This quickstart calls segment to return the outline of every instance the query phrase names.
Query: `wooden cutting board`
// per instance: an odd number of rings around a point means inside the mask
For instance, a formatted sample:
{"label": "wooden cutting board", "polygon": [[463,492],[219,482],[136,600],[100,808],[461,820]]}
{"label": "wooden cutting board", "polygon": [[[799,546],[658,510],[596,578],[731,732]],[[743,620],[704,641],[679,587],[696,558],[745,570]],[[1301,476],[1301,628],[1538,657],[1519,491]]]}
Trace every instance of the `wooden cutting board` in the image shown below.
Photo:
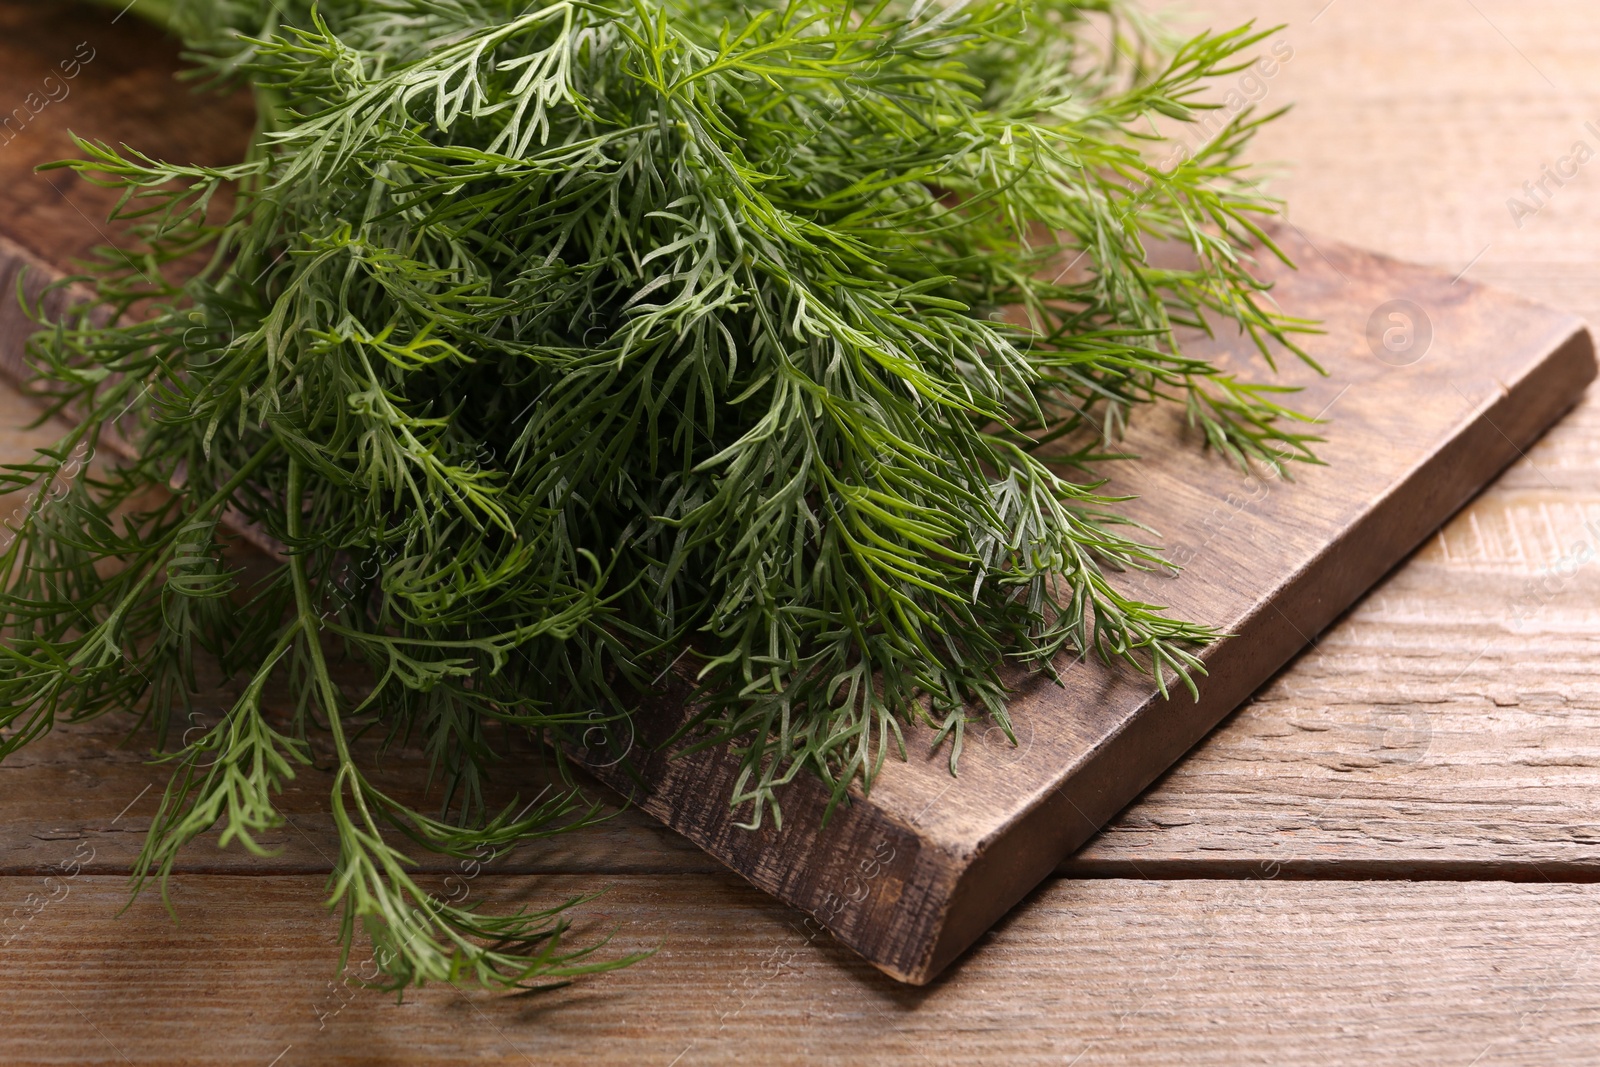
{"label": "wooden cutting board", "polygon": [[[1281,279],[1276,299],[1291,314],[1322,319],[1327,332],[1308,345],[1328,375],[1286,361],[1280,380],[1305,386],[1297,406],[1324,416],[1323,467],[1296,467],[1293,482],[1244,476],[1200,448],[1176,411],[1142,412],[1126,443],[1150,462],[1119,468],[1111,489],[1139,496],[1127,510],[1162,533],[1182,575],[1125,575],[1124,589],[1236,635],[1207,650],[1200,698],[1161,699],[1138,674],[1089,662],[1067,665],[1064,686],[1021,677],[1013,709],[1018,744],[981,727],[970,732],[957,779],[924,730],[909,732],[910,761],[887,765],[875,788],[821,826],[823,789],[803,778],[783,793],[784,829],[742,830],[748,812],[727,809],[736,761],[715,750],[674,759],[653,745],[676,723],[670,704],[590,759],[594,771],[758,886],[809,913],[835,936],[896,978],[921,984],[936,975],[1068,855],[1316,635],[1570,407],[1595,372],[1591,341],[1580,320],[1431,271],[1407,266],[1288,229],[1281,237],[1299,272],[1267,268]],[[94,20],[94,63],[116,64],[111,76],[74,82],[0,148],[0,286],[9,292],[25,259],[58,270],[102,240],[109,195],[61,172],[35,176],[32,166],[67,154],[66,127],[182,162],[226,163],[241,153],[251,120],[244,102],[196,96],[171,81],[177,50],[131,19],[109,27],[101,10],[39,4],[0,6],[0,88],[20,99],[77,56],[82,21]],[[9,299],[0,303],[0,360],[15,359],[28,326]],[[1195,346],[1242,367],[1253,364],[1245,345],[1227,338]]]}
{"label": "wooden cutting board", "polygon": [[[1279,380],[1299,385],[1298,409],[1323,415],[1321,466],[1296,465],[1290,481],[1245,475],[1204,451],[1176,409],[1138,414],[1125,444],[1145,462],[1117,467],[1109,491],[1137,495],[1128,513],[1159,531],[1183,574],[1125,574],[1119,584],[1138,597],[1235,635],[1207,649],[1199,702],[1180,691],[1162,700],[1151,681],[1131,670],[1091,661],[1067,665],[1061,687],[1041,677],[1022,680],[1011,706],[1017,745],[996,728],[971,731],[955,778],[927,729],[908,731],[909,761],[887,763],[871,792],[821,825],[828,794],[815,779],[798,780],[782,795],[783,829],[741,830],[750,813],[727,808],[738,760],[719,750],[672,758],[644,737],[633,747],[642,787],[596,758],[596,773],[759,887],[808,912],[845,943],[897,979],[922,984],[934,977],[1048,874],[1446,520],[1577,401],[1595,371],[1592,341],[1582,321],[1497,291],[1286,229],[1279,235],[1298,272],[1266,263],[1285,311],[1322,321],[1325,332],[1307,345],[1327,375],[1284,361]],[[1260,364],[1247,340],[1223,338],[1189,348],[1242,368]]]}

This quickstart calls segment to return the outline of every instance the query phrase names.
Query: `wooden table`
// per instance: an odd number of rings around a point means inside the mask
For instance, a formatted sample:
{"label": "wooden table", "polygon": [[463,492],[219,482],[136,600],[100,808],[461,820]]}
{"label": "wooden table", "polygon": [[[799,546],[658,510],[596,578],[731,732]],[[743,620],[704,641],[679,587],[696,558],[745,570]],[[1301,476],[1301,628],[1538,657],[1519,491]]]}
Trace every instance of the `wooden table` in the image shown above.
{"label": "wooden table", "polygon": [[[123,912],[126,871],[157,799],[145,787],[161,779],[107,722],[63,732],[0,767],[0,917],[15,916],[0,938],[0,1059],[6,1062],[491,1063],[1145,1063],[1591,1063],[1600,1057],[1600,635],[1600,404],[1586,402],[931,987],[914,989],[892,983],[672,836],[631,813],[472,884],[485,898],[547,900],[572,890],[610,889],[583,911],[589,931],[616,929],[619,947],[659,949],[647,963],[550,994],[513,999],[435,987],[394,1000],[332,983],[336,927],[320,911],[330,830],[313,812],[324,783],[309,777],[285,803],[293,818],[270,865],[199,844],[174,882],[175,926],[153,896]],[[1518,4],[1504,0],[1206,0],[1192,6],[1195,22],[1280,21],[1292,56],[1273,78],[1241,88],[1296,109],[1261,138],[1256,158],[1285,161],[1275,185],[1303,228],[1492,282],[1600,321],[1600,162],[1586,162],[1536,206],[1523,189],[1583,142],[1600,154],[1600,10],[1589,0]],[[43,243],[54,220],[100,209],[90,190],[64,184],[24,207]],[[60,154],[65,103],[5,150]],[[119,59],[107,49],[82,71],[74,92],[118,92]],[[43,882],[52,864],[94,854],[67,882]],[[21,401],[0,396],[0,426],[21,425]],[[7,453],[50,435],[7,431]],[[1538,211],[1512,213],[1513,194]]]}

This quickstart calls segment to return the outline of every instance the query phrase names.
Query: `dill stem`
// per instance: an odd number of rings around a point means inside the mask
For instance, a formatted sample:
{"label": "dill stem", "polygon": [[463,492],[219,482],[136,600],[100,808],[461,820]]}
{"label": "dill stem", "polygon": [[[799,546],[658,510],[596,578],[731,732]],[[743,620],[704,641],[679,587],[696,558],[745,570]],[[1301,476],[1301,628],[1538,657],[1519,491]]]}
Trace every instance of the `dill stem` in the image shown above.
{"label": "dill stem", "polygon": [[[304,558],[295,545],[303,536],[303,469],[298,459],[292,456],[289,460],[285,504],[287,529],[291,538],[289,567],[295,595],[298,624],[306,643],[324,711],[328,718],[342,772],[353,765],[337,707],[337,692],[331,680],[320,643],[321,626],[314,613],[310,585],[303,566]],[[358,784],[354,791],[363,815],[370,821]]]}

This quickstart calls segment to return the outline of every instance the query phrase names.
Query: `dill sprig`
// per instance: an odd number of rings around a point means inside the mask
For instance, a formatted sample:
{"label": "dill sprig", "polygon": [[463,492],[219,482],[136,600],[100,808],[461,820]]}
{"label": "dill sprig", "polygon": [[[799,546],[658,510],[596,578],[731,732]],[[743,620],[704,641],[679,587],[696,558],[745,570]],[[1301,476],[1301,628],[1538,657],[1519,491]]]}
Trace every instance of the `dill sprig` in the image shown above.
{"label": "dill sprig", "polygon": [[[221,80],[246,80],[260,102],[261,135],[238,166],[183,166],[88,140],[67,168],[123,191],[116,214],[133,237],[90,277],[100,302],[46,325],[29,346],[37,391],[76,426],[57,447],[3,471],[0,485],[37,492],[1,556],[0,756],[63,722],[131,708],[160,736],[201,687],[196,657],[217,660],[239,694],[216,726],[164,756],[175,768],[135,877],[165,879],[183,845],[211,828],[259,853],[258,832],[282,824],[272,798],[325,734],[335,749],[331,808],[341,848],[330,888],[349,940],[363,926],[392,985],[469,976],[486,983],[546,982],[619,963],[562,946],[566,907],[496,917],[436,900],[411,878],[405,846],[464,856],[498,852],[594,816],[575,790],[522,811],[485,802],[499,725],[532,733],[558,754],[597,721],[626,718],[669,670],[689,684],[694,743],[735,745],[745,769],[730,803],[778,816],[780,787],[801,772],[821,775],[839,801],[902,748],[902,723],[925,720],[949,740],[952,772],[969,718],[1007,723],[1002,664],[1094,653],[1194,687],[1198,647],[1217,635],[1118,592],[1114,571],[1165,565],[1093,473],[1137,404],[1180,401],[1207,443],[1242,463],[1308,458],[1308,438],[1273,393],[1181,351],[1174,328],[1232,321],[1270,358],[1304,324],[1275,313],[1250,268],[1275,205],[1242,174],[1239,152],[1264,117],[1240,115],[1170,172],[1151,163],[1152,115],[1193,122],[1207,80],[1242,69],[1262,33],[1249,26],[1172,43],[1123,0],[933,3],[447,0],[145,0]],[[423,740],[445,780],[442,813],[428,817],[378,789],[350,740],[366,731]],[[248,578],[227,553],[230,526],[282,551]],[[124,438],[137,457],[65,478],[74,457]],[[1191,267],[1155,266],[1152,243],[1185,246]],[[291,694],[287,722],[263,709],[271,685]]]}

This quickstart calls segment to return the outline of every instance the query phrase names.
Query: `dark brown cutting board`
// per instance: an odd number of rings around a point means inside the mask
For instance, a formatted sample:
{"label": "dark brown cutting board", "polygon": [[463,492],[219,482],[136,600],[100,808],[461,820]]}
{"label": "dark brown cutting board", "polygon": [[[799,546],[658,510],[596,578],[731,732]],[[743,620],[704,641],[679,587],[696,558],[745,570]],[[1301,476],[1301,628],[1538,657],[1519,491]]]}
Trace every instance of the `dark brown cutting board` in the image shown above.
{"label": "dark brown cutting board", "polygon": [[[665,708],[648,736],[616,739],[629,754],[596,749],[593,770],[761,888],[814,915],[833,935],[898,979],[926,983],[1523,450],[1576,400],[1595,372],[1591,341],[1581,321],[1434,271],[1408,266],[1288,229],[1281,240],[1301,270],[1266,269],[1281,281],[1275,297],[1288,313],[1323,320],[1326,332],[1307,346],[1329,374],[1284,361],[1281,381],[1305,386],[1295,404],[1325,417],[1322,467],[1296,466],[1293,482],[1244,476],[1199,446],[1177,411],[1142,412],[1126,443],[1148,461],[1119,467],[1111,489],[1139,496],[1127,510],[1159,531],[1184,573],[1125,575],[1125,590],[1236,635],[1207,650],[1200,698],[1159,699],[1148,679],[1091,661],[1067,666],[1064,686],[1023,677],[1012,707],[1019,742],[1014,746],[996,729],[972,729],[955,779],[925,731],[909,731],[910,761],[888,763],[873,790],[820,825],[825,794],[816,781],[801,779],[783,793],[783,829],[740,830],[750,812],[727,809],[736,762],[717,750],[671,759],[652,745],[681,713]],[[75,81],[73,95],[43,110],[25,134],[0,147],[0,287],[11,290],[17,265],[27,256],[59,268],[97,242],[107,195],[61,173],[33,176],[32,165],[67,154],[62,129],[131,142],[154,156],[217,164],[237,157],[248,133],[248,108],[189,95],[170,81],[176,50],[130,20],[113,28],[98,8],[0,2],[0,90],[20,97],[74,51],[84,23],[94,22],[96,56]],[[15,359],[26,326],[9,300],[0,302],[0,359]],[[1194,346],[1262,374],[1244,343],[1226,338]]]}
{"label": "dark brown cutting board", "polygon": [[[1200,448],[1178,411],[1141,412],[1125,444],[1145,462],[1119,466],[1109,490],[1138,495],[1127,511],[1160,532],[1183,574],[1132,574],[1120,581],[1134,595],[1235,635],[1207,649],[1198,703],[1181,691],[1166,700],[1138,673],[1092,661],[1067,666],[1062,687],[1038,676],[1024,681],[1011,705],[1018,743],[1013,746],[998,728],[972,730],[954,778],[926,728],[908,732],[909,762],[886,764],[871,793],[820,824],[828,795],[816,780],[798,780],[782,795],[783,829],[741,830],[750,812],[727,809],[738,761],[719,750],[669,759],[644,740],[634,750],[644,787],[632,790],[639,804],[761,888],[814,915],[833,935],[896,978],[921,984],[934,976],[1523,451],[1576,401],[1596,372],[1590,335],[1580,320],[1468,282],[1286,229],[1279,237],[1300,271],[1267,266],[1284,310],[1323,321],[1325,332],[1306,346],[1328,375],[1285,361],[1279,380],[1304,386],[1294,404],[1326,419],[1317,453],[1327,466],[1295,466],[1292,481],[1247,477]],[[1255,361],[1248,342],[1228,337],[1191,346],[1242,368]],[[631,785],[614,767],[596,770],[625,793]]]}

